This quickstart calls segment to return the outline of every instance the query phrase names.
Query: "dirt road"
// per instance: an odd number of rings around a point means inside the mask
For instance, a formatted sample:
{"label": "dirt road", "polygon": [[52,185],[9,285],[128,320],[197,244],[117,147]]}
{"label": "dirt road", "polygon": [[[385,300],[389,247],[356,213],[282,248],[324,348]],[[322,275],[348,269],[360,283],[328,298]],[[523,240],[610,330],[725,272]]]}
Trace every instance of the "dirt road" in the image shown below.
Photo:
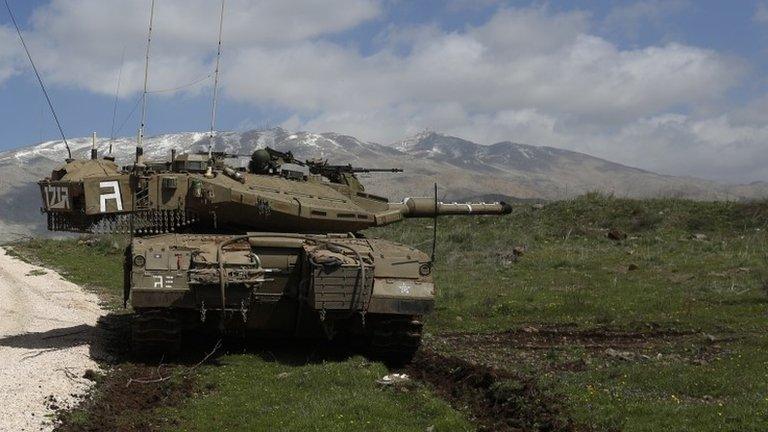
{"label": "dirt road", "polygon": [[51,429],[50,418],[51,410],[73,400],[73,394],[81,394],[88,389],[89,381],[82,377],[86,369],[98,369],[97,365],[91,358],[90,342],[95,332],[95,326],[99,317],[106,313],[99,305],[98,298],[93,294],[84,292],[80,287],[64,280],[56,272],[27,264],[8,255],[4,249],[0,248],[0,431],[38,431]]}

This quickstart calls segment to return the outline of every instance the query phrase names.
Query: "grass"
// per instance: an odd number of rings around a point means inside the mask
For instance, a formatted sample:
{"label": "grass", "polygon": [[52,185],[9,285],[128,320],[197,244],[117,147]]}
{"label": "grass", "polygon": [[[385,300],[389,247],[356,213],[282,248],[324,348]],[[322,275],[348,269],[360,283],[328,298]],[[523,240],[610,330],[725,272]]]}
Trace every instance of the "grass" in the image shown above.
{"label": "grass", "polygon": [[[576,419],[607,430],[768,431],[768,203],[698,202],[676,199],[626,200],[592,194],[573,200],[550,203],[540,209],[522,205],[506,217],[439,219],[436,279],[438,290],[437,310],[426,322],[430,342],[454,332],[484,333],[501,332],[533,326],[648,334],[682,334],[674,337],[649,336],[646,344],[628,348],[632,360],[617,358],[604,349],[567,344],[536,351],[511,346],[488,354],[487,360],[504,367],[536,375],[542,383],[565,395],[568,408]],[[216,384],[216,388],[166,412],[179,430],[257,430],[267,428],[290,430],[422,430],[433,424],[437,430],[461,430],[469,427],[461,415],[436,398],[423,386],[406,393],[377,388],[373,382],[386,371],[381,364],[367,364],[359,358],[297,365],[268,361],[257,355],[223,356],[221,366],[200,368],[200,382]],[[110,294],[121,293],[121,251],[110,247],[81,245],[75,241],[36,241],[13,248],[18,254],[64,271],[71,280],[91,286],[104,286]],[[401,224],[365,232],[429,250],[432,220],[411,220]],[[609,230],[618,230],[627,237],[619,241],[607,238]],[[577,360],[584,367],[564,368],[556,366]],[[516,257],[513,248],[525,249],[522,256]]]}
{"label": "grass", "polygon": [[[428,322],[433,331],[495,331],[526,323],[576,323],[583,326],[608,325],[628,328],[645,326],[649,323],[685,328],[720,327],[743,330],[765,329],[763,312],[766,304],[766,295],[761,288],[767,279],[768,211],[755,210],[756,206],[732,203],[703,203],[671,199],[639,201],[589,195],[573,201],[553,203],[538,211],[528,207],[518,208],[507,218],[447,218],[439,220],[438,253],[436,276],[439,289],[437,313]],[[430,245],[432,220],[375,230],[374,234],[411,244]],[[627,240],[617,242],[607,238],[607,229],[621,229],[629,235]],[[526,253],[515,263],[512,258],[514,246],[525,246]],[[707,239],[695,240],[694,234],[705,234]],[[697,230],[688,230],[693,217]]]}
{"label": "grass", "polygon": [[202,385],[216,388],[213,392],[165,413],[175,425],[170,430],[185,431],[238,430],[325,431],[406,431],[423,432],[430,427],[437,431],[468,431],[473,429],[463,416],[450,408],[423,386],[399,389],[377,385],[375,381],[389,372],[381,363],[371,363],[361,357],[354,357],[348,360],[307,364],[298,366],[249,355],[234,355],[223,358],[221,367],[207,367],[200,378]]}

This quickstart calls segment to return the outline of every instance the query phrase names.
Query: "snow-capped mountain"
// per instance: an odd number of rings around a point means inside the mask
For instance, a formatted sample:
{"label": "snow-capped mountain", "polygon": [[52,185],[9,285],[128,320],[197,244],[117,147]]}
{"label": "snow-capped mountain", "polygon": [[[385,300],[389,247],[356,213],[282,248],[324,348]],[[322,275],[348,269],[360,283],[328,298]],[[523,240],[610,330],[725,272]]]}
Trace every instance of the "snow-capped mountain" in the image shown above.
{"label": "snow-capped mountain", "polygon": [[[702,199],[748,199],[768,196],[768,184],[760,182],[748,185],[730,186],[700,179],[665,176],[611,162],[581,153],[549,147],[540,147],[510,142],[482,145],[459,138],[432,132],[424,132],[390,145],[384,145],[363,141],[351,136],[333,133],[290,132],[280,128],[220,133],[215,136],[213,149],[242,156],[240,163],[244,164],[255,149],[268,146],[283,151],[292,151],[299,159],[322,158],[337,164],[350,164],[363,167],[404,168],[404,174],[373,174],[363,176],[363,181],[371,192],[397,199],[407,196],[429,195],[435,180],[446,199],[460,199],[490,195],[523,198],[560,199],[591,191],[601,191],[618,195],[637,197],[671,195]],[[53,168],[62,164],[67,152],[62,141],[53,141],[0,153],[0,240],[42,230],[43,219],[39,211],[39,192],[35,182],[48,175]],[[172,149],[180,153],[206,150],[209,144],[208,133],[194,132],[162,135],[145,139],[145,154],[149,160],[167,160]],[[100,157],[108,154],[110,146],[117,163],[127,165],[132,162],[135,150],[135,138],[120,138],[111,142],[107,139],[97,139],[97,146]],[[92,138],[68,140],[74,158],[89,158]]]}

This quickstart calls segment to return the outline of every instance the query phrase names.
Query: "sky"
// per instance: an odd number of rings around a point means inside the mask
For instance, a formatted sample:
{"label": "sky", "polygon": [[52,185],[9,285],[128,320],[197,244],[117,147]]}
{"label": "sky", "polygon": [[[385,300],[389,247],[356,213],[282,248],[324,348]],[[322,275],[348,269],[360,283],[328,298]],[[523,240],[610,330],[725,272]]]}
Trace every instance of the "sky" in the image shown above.
{"label": "sky", "polygon": [[[237,130],[280,126],[290,130],[346,133],[368,141],[390,144],[427,129],[487,144],[505,141],[570,149],[664,174],[701,177],[733,184],[768,180],[768,0],[657,0],[509,1],[494,0],[227,0],[225,11],[217,130]],[[135,136],[138,125],[150,0],[9,0],[68,136]],[[211,102],[220,2],[213,0],[157,0],[149,77],[147,135],[209,129],[211,119]],[[0,151],[58,138],[58,132],[5,8],[0,9]]]}

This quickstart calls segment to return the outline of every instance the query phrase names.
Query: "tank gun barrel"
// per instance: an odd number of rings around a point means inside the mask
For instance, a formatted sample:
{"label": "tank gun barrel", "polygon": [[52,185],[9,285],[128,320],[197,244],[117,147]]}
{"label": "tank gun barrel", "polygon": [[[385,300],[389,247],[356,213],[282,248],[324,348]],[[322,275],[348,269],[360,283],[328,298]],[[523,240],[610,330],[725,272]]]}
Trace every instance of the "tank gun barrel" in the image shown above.
{"label": "tank gun barrel", "polygon": [[510,205],[504,202],[488,203],[450,203],[436,202],[431,198],[407,198],[401,203],[395,203],[391,206],[396,208],[406,217],[430,217],[446,215],[499,215],[511,213],[512,209]]}
{"label": "tank gun barrel", "polygon": [[398,222],[405,218],[429,218],[437,216],[452,215],[502,215],[511,213],[512,207],[508,204],[504,202],[488,203],[449,203],[437,202],[432,198],[407,198],[399,203],[390,203],[388,211],[376,215],[376,225],[386,225]]}
{"label": "tank gun barrel", "polygon": [[397,168],[366,168],[352,167],[349,171],[356,173],[365,173],[382,172],[399,173],[403,172],[403,169]]}
{"label": "tank gun barrel", "polygon": [[331,174],[352,173],[374,173],[379,172],[400,173],[404,171],[399,168],[378,168],[354,167],[351,165],[331,165],[321,162],[308,161],[307,164],[311,173],[325,175]]}

